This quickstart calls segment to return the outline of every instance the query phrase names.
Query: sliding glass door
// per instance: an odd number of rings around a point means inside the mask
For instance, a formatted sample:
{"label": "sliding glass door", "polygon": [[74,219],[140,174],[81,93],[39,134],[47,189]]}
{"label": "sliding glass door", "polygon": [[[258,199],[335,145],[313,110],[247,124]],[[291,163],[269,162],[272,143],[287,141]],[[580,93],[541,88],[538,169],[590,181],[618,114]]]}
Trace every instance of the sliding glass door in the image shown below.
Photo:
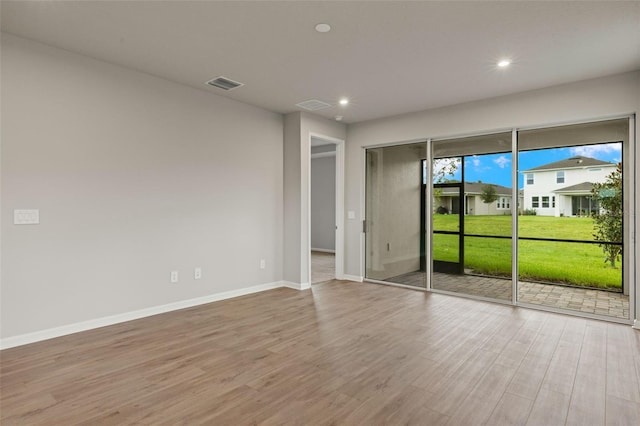
{"label": "sliding glass door", "polygon": [[630,298],[635,290],[629,263],[632,219],[629,213],[635,200],[631,170],[633,163],[633,119],[623,118],[581,124],[504,132],[493,134],[366,149],[365,279],[403,285],[478,298],[623,321],[629,320],[633,304]]}

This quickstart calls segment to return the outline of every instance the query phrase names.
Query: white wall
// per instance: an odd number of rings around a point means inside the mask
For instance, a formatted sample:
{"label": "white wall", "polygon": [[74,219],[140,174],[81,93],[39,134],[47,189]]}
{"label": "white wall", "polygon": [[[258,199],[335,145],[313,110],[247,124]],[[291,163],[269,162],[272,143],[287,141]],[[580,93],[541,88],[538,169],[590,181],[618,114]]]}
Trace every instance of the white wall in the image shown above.
{"label": "white wall", "polygon": [[[160,305],[282,280],[283,220],[283,116],[147,75],[2,33],[2,188],[2,269],[1,334],[3,338]],[[40,208],[40,225],[13,226],[13,209]],[[171,285],[168,276],[171,270],[180,270],[180,283]],[[193,280],[193,267],[203,267],[203,280]],[[261,271],[259,261],[265,258],[267,267]]]}
{"label": "white wall", "polygon": [[336,167],[335,146],[333,145],[334,150],[333,155],[316,158],[311,158],[311,248],[334,251],[335,247],[336,205],[336,189],[335,185],[336,179]]}
{"label": "white wall", "polygon": [[[345,209],[356,211],[357,220],[347,220],[345,240],[345,274],[363,276],[362,235],[360,220],[364,219],[364,147],[399,142],[451,136],[484,133],[522,127],[575,122],[640,112],[640,71],[589,80],[512,95],[370,121],[351,125],[348,129],[346,155],[346,168]],[[636,229],[640,228],[640,215],[635,215]],[[627,210],[633,218],[635,206]],[[639,157],[636,149],[636,162]],[[639,294],[636,303],[640,304]]]}

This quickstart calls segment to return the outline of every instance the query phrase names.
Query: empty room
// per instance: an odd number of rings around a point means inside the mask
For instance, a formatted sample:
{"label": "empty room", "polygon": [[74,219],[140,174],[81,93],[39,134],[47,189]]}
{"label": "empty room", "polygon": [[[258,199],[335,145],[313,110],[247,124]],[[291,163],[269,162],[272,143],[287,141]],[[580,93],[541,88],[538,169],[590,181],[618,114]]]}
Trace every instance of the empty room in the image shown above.
{"label": "empty room", "polygon": [[640,425],[639,164],[637,115],[640,110],[640,1],[20,1],[0,1],[0,424],[5,425],[165,425],[184,424],[233,425]]}

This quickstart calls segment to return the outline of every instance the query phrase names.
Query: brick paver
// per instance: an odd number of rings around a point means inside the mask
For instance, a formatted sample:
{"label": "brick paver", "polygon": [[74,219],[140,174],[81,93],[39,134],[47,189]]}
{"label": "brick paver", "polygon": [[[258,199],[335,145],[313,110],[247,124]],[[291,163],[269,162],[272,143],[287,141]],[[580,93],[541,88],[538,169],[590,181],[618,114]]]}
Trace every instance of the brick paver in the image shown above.
{"label": "brick paver", "polygon": [[[622,319],[629,319],[629,297],[620,293],[598,290],[528,282],[520,281],[519,286],[518,302],[519,302],[606,316]],[[508,279],[470,275],[456,275],[440,273],[433,273],[432,288],[440,290],[508,301],[512,301],[512,281]],[[420,287],[424,287],[424,272],[414,272],[387,279],[386,281]]]}

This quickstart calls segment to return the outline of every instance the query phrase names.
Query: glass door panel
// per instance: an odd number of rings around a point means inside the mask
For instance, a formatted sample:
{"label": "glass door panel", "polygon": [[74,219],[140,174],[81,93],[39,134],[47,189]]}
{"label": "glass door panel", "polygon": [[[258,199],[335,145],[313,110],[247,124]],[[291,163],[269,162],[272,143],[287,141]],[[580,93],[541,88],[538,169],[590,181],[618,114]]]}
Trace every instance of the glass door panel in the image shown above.
{"label": "glass door panel", "polygon": [[[511,132],[505,133],[433,142],[433,151],[435,159],[433,168],[432,237],[433,271],[431,285],[433,289],[507,301],[512,301],[512,213],[514,209],[512,184]],[[458,157],[438,157],[443,154],[454,155]]]}
{"label": "glass door panel", "polygon": [[463,246],[462,225],[460,212],[463,210],[461,192],[462,185],[458,183],[450,183],[448,184],[434,184],[432,205],[434,210],[432,226],[433,231],[432,242],[432,248],[433,268],[434,272],[453,274],[463,274]]}
{"label": "glass door panel", "polygon": [[623,192],[625,147],[629,132],[628,119],[623,119],[518,132],[521,197],[521,215],[518,222],[518,253],[519,261],[518,302],[624,320],[629,319],[629,290],[624,284],[624,201]]}
{"label": "glass door panel", "polygon": [[422,214],[424,202],[422,162],[426,156],[426,143],[421,143],[366,149],[366,174],[365,275],[366,279],[420,287],[425,287],[426,280],[424,264],[424,239]]}

